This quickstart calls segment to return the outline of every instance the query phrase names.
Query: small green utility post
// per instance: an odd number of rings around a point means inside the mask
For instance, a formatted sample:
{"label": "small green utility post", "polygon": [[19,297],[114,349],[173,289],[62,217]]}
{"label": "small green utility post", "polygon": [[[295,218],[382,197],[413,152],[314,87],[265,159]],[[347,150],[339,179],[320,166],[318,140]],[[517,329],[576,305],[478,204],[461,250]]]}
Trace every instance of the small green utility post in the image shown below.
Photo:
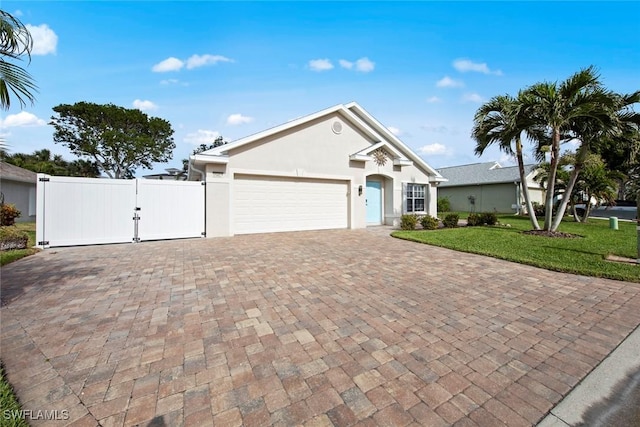
{"label": "small green utility post", "polygon": [[609,223],[610,229],[614,230],[618,230],[618,219],[619,218],[611,216],[613,217],[609,217]]}

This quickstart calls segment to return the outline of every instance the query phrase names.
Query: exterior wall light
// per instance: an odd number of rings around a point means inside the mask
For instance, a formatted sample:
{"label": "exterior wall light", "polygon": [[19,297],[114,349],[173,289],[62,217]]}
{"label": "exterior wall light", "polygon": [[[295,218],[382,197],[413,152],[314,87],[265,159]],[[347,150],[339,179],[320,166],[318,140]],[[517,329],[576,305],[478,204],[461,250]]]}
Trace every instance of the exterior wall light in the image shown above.
{"label": "exterior wall light", "polygon": [[358,195],[361,196],[363,192],[363,186],[361,185],[359,185],[358,190]]}

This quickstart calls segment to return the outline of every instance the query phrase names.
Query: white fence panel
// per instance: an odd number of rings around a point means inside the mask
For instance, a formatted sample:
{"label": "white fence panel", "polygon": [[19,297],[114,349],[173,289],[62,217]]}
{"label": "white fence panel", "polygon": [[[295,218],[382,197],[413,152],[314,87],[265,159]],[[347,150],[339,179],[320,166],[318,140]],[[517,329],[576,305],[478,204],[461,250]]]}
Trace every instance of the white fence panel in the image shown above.
{"label": "white fence panel", "polygon": [[36,235],[39,246],[65,246],[129,242],[133,242],[133,217],[136,198],[136,180],[101,179],[51,176],[38,174]]}
{"label": "white fence panel", "polygon": [[138,236],[140,240],[156,240],[178,238],[202,237],[205,230],[205,186],[200,182],[161,180],[149,180],[139,179],[138,184],[137,205],[139,218],[138,225]]}

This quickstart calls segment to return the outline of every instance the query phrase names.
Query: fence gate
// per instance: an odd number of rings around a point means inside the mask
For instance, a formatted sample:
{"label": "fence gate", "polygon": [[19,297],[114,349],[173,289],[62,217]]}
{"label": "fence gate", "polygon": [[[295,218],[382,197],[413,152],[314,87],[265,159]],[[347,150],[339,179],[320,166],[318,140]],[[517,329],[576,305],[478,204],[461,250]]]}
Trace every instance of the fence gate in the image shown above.
{"label": "fence gate", "polygon": [[49,247],[117,243],[179,238],[203,237],[205,228],[205,188],[202,182],[160,181],[139,179],[127,180],[50,176],[39,173],[37,187],[36,241],[39,247]]}

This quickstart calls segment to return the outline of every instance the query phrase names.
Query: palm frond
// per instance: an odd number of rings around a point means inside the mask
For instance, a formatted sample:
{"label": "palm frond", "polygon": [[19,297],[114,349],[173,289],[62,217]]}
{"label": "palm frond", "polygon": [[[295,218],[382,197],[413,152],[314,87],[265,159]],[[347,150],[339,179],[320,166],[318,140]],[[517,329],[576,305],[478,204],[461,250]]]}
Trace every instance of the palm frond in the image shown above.
{"label": "palm frond", "polygon": [[34,93],[38,92],[37,86],[31,75],[27,71],[16,65],[12,64],[0,59],[0,107],[7,110],[11,104],[11,100],[10,93],[13,93],[20,103],[22,107],[25,107],[28,100],[32,105],[36,99]]}

